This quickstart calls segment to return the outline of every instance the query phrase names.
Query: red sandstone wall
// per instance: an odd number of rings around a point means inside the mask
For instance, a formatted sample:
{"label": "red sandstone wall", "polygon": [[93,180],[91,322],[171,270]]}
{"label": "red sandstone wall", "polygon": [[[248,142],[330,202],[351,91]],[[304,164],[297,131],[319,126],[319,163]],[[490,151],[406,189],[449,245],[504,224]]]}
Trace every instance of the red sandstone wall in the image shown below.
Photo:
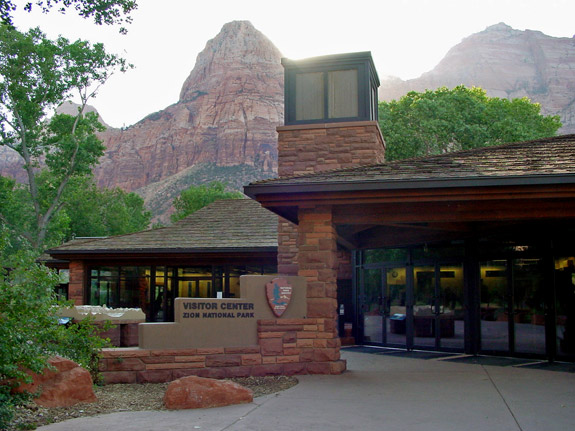
{"label": "red sandstone wall", "polygon": [[70,261],[69,266],[69,276],[68,299],[74,303],[74,305],[84,305],[84,285],[85,271],[83,262],[79,261]]}
{"label": "red sandstone wall", "polygon": [[381,163],[385,160],[385,144],[377,122],[367,121],[363,122],[335,123],[291,126],[283,126],[278,128],[278,173],[280,177],[304,174],[351,167]]}
{"label": "red sandstone wall", "polygon": [[251,347],[221,348],[206,348],[175,350],[152,350],[132,348],[104,349],[100,363],[100,370],[106,383],[154,383],[167,382],[190,375],[212,378],[222,378],[256,376],[310,374],[341,374],[345,369],[345,361],[339,360],[340,339],[334,337],[335,328],[332,319],[311,319],[290,319],[262,320],[258,322],[258,331],[259,345]]}
{"label": "red sandstone wall", "polygon": [[[278,127],[278,173],[280,177],[306,174],[334,169],[348,168],[379,163],[385,161],[385,144],[377,122],[371,121],[355,122],[286,126]],[[297,229],[292,223],[280,219],[278,226],[278,272],[283,275],[296,275],[298,266]],[[340,278],[351,277],[351,268],[348,255],[341,254],[340,273]]]}

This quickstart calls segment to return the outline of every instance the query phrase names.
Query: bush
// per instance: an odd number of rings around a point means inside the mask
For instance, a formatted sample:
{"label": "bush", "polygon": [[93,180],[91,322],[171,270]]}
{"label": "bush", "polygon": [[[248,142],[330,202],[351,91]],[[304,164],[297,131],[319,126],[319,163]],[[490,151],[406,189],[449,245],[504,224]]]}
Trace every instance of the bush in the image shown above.
{"label": "bush", "polygon": [[55,272],[35,262],[33,253],[22,252],[9,256],[4,252],[9,248],[6,234],[0,227],[0,429],[5,428],[12,416],[12,409],[26,401],[26,397],[11,395],[9,390],[20,383],[32,380],[24,370],[40,373],[47,367],[47,361],[50,356],[59,355],[73,360],[90,370],[95,377],[97,372],[98,356],[100,349],[106,345],[106,341],[96,336],[98,329],[86,321],[67,327],[59,324],[57,310],[65,304],[57,300],[54,288],[58,283],[58,277]]}

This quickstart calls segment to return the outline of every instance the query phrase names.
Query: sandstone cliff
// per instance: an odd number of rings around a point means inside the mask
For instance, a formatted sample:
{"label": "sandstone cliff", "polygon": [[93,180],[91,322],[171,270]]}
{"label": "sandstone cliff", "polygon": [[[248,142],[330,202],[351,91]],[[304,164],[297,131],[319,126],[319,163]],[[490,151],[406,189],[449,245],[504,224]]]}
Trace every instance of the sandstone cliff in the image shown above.
{"label": "sandstone cliff", "polygon": [[197,58],[195,67],[183,85],[179,101],[163,110],[149,115],[135,125],[124,130],[110,129],[102,135],[107,151],[96,171],[96,178],[101,186],[118,186],[126,190],[133,191],[168,178],[193,166],[208,164],[222,167],[245,165],[261,173],[262,177],[277,170],[277,138],[276,127],[283,122],[283,71],[280,51],[247,21],[237,21],[226,24],[215,38],[209,41]]}
{"label": "sandstone cliff", "polygon": [[383,80],[379,94],[381,100],[389,100],[398,99],[409,91],[421,91],[446,86],[451,88],[461,84],[482,87],[491,97],[511,98],[526,97],[541,104],[543,115],[560,115],[564,126],[559,133],[575,133],[575,38],[555,38],[536,31],[527,30],[523,31],[515,30],[502,22],[466,38],[459,44],[452,48],[441,62],[431,71],[416,79],[404,81],[395,78]]}

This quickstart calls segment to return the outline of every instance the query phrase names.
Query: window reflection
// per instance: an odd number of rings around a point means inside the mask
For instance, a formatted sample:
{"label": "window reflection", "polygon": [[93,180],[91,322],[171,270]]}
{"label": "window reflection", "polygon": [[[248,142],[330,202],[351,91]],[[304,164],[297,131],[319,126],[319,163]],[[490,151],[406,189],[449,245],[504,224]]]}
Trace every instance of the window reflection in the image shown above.
{"label": "window reflection", "polygon": [[89,272],[88,283],[88,305],[99,305],[114,308],[141,308],[144,312],[148,321],[172,321],[174,301],[175,297],[208,298],[240,298],[240,275],[253,275],[274,274],[278,271],[276,265],[240,265],[236,266],[224,265],[212,265],[210,266],[192,266],[180,267],[152,266],[92,267]]}

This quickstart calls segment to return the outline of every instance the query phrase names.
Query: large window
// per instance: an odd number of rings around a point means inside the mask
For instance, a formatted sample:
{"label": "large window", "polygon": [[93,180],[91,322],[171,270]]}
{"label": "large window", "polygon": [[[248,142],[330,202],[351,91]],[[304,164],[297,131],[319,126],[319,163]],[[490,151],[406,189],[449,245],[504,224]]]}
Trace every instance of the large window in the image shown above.
{"label": "large window", "polygon": [[345,70],[322,72],[298,73],[296,77],[296,121],[302,121],[309,120],[350,118],[358,116],[358,69]]}
{"label": "large window", "polygon": [[90,305],[98,305],[107,306],[113,308],[133,308],[135,307],[145,309],[148,301],[150,281],[150,267],[99,267],[91,269],[89,282],[90,288],[89,301]]}
{"label": "large window", "polygon": [[285,69],[285,125],[323,123],[349,121],[377,121],[378,110],[377,101],[377,90],[379,83],[370,53],[365,52],[321,57],[298,61],[282,59],[282,64]]}
{"label": "large window", "polygon": [[100,305],[112,308],[141,308],[145,313],[148,321],[173,321],[174,301],[176,297],[215,298],[231,298],[240,297],[240,289],[239,276],[248,274],[257,275],[276,273],[277,269],[276,265],[258,265],[254,266],[244,265],[233,266],[223,265],[208,265],[206,266],[187,266],[183,267],[151,266],[144,267],[136,266],[111,266],[91,267],[89,274],[89,284],[88,301],[89,305]]}

